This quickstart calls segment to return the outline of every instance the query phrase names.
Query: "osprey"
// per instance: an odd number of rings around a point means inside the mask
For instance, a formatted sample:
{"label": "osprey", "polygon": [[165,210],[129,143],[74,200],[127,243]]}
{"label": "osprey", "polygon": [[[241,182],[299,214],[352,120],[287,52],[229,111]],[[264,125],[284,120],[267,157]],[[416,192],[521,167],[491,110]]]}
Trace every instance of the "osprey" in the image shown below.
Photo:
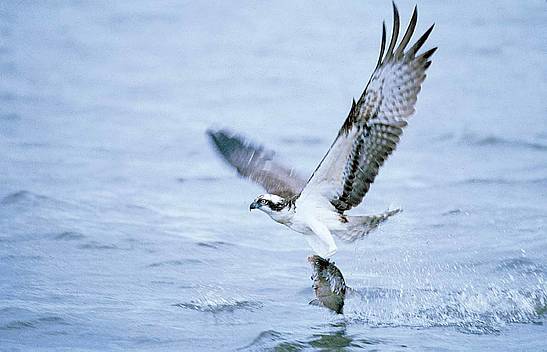
{"label": "osprey", "polygon": [[250,205],[250,210],[258,209],[266,213],[274,220],[302,234],[316,253],[325,258],[332,256],[337,250],[332,234],[343,240],[351,242],[364,236],[389,217],[397,213],[398,209],[371,216],[347,216],[345,212],[361,203],[384,162],[395,149],[408,119],[414,112],[418,93],[426,76],[425,72],[431,63],[430,59],[436,48],[417,54],[432,31],[433,25],[408,49],[407,46],[411,39],[417,22],[417,11],[415,7],[409,24],[398,46],[399,18],[397,7],[393,3],[394,23],[390,42],[386,50],[386,29],[384,21],[379,58],[374,71],[363,93],[356,103],[354,99],[348,115],[332,145],[307,182],[292,170],[278,163],[274,158],[273,152],[225,130],[207,132],[216,148],[226,161],[238,170],[239,174],[263,186],[268,193],[257,197]]}

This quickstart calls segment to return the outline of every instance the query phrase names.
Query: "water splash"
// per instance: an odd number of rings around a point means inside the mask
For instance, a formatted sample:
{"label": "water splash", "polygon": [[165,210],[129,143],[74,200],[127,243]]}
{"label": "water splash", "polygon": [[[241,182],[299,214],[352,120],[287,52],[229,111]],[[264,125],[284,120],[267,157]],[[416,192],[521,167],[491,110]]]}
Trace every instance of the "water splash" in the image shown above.
{"label": "water splash", "polygon": [[498,332],[508,324],[515,323],[533,323],[538,321],[545,312],[547,305],[547,292],[545,288],[531,289],[505,289],[497,287],[489,287],[483,291],[470,286],[462,290],[451,292],[442,292],[435,290],[393,290],[380,288],[357,290],[357,294],[347,300],[346,305],[346,315],[351,321],[362,322],[374,327],[455,327],[460,331],[466,333],[481,334]]}

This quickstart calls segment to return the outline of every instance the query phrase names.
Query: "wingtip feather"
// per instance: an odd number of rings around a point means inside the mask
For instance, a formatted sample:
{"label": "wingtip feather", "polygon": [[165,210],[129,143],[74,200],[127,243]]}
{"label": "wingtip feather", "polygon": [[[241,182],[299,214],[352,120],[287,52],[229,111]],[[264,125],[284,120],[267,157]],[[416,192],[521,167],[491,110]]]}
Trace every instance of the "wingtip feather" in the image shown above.
{"label": "wingtip feather", "polygon": [[394,21],[391,39],[390,42],[385,59],[386,61],[390,59],[393,55],[393,51],[395,47],[398,37],[400,24],[400,20],[399,13],[397,7],[393,1],[393,13]]}
{"label": "wingtip feather", "polygon": [[213,142],[218,146],[218,136],[220,131],[211,129],[212,128],[208,128],[206,131],[206,134],[210,139]]}
{"label": "wingtip feather", "polygon": [[408,51],[407,54],[411,57],[413,57],[416,53],[423,45],[428,38],[432,31],[435,25],[436,24],[432,24]]}
{"label": "wingtip feather", "polygon": [[437,51],[438,47],[433,47],[435,48],[430,49],[422,54],[421,56],[426,59],[428,59]]}
{"label": "wingtip feather", "polygon": [[211,128],[207,128],[205,132],[209,137],[214,138],[215,134],[219,132],[215,130],[214,130]]}
{"label": "wingtip feather", "polygon": [[414,8],[409,24],[401,41],[401,42],[396,50],[395,55],[395,57],[400,58],[403,54],[404,50],[409,42],[414,33],[415,28],[417,23],[418,14],[417,9],[417,4]]}
{"label": "wingtip feather", "polygon": [[382,39],[380,48],[380,52],[376,67],[377,68],[381,65],[384,54],[386,42],[386,30],[385,21],[383,21],[382,26]]}

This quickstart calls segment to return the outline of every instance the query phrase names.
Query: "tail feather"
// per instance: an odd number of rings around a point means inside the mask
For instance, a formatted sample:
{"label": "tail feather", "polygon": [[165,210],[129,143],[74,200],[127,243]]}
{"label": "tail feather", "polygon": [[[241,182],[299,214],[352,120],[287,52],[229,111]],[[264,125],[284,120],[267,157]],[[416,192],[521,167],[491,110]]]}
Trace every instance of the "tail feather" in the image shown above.
{"label": "tail feather", "polygon": [[333,233],[338,237],[343,240],[348,242],[352,242],[358,239],[363,237],[369,233],[374,230],[383,222],[389,217],[398,213],[402,211],[400,208],[392,210],[388,210],[380,214],[375,215],[363,216],[347,216],[348,221],[346,224],[346,229],[343,231],[334,231]]}

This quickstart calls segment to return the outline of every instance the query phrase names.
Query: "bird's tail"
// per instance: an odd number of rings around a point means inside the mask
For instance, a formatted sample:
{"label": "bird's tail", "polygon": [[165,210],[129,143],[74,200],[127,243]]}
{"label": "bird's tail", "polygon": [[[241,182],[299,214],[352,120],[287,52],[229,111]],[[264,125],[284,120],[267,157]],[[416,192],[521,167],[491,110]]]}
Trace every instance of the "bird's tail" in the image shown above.
{"label": "bird's tail", "polygon": [[398,208],[393,210],[388,210],[380,214],[375,215],[363,216],[347,216],[346,230],[340,231],[334,231],[333,233],[338,237],[343,240],[348,242],[352,242],[358,239],[363,237],[369,233],[374,230],[383,222],[391,216],[403,211]]}

